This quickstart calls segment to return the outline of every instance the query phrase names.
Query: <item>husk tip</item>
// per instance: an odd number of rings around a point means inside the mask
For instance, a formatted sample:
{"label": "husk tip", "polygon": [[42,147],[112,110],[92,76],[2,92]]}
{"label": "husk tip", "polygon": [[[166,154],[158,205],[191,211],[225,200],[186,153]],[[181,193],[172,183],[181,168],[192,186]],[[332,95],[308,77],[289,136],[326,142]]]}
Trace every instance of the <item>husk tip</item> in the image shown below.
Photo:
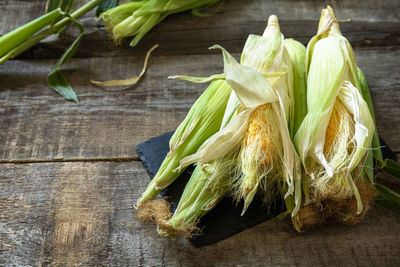
{"label": "husk tip", "polygon": [[221,49],[221,46],[217,44],[214,44],[216,45],[211,45],[213,46],[209,47],[209,50],[220,49]]}
{"label": "husk tip", "polygon": [[269,19],[268,20],[268,26],[279,26],[279,24],[278,17],[275,15],[270,15]]}

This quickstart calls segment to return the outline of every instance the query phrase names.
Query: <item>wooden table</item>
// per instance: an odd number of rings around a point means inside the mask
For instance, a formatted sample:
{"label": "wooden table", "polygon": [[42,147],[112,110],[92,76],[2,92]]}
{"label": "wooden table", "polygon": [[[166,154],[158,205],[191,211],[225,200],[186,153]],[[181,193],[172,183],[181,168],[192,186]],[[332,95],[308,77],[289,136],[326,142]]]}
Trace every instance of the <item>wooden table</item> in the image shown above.
{"label": "wooden table", "polygon": [[[72,26],[59,37],[46,40],[15,60],[11,60],[0,66],[0,266],[104,266],[174,266],[289,265],[394,266],[400,264],[400,218],[376,205],[359,225],[352,227],[330,224],[318,229],[301,234],[295,232],[288,219],[281,220],[273,219],[213,245],[195,249],[185,240],[172,241],[158,237],[154,225],[138,223],[132,206],[148,183],[149,178],[135,151],[135,146],[144,140],[175,129],[205,86],[167,79],[172,74],[208,75],[222,72],[222,54],[206,49],[211,45],[220,44],[238,57],[248,33],[262,34],[269,14],[278,14],[284,36],[298,39],[305,44],[316,31],[320,12],[326,2],[289,0],[249,1],[227,0],[219,12],[210,18],[197,18],[187,13],[171,16],[158,26],[134,49],[126,45],[115,47],[100,22],[96,22],[93,13],[81,19],[87,30],[77,54],[64,68],[64,73],[78,94],[80,105],[65,100],[50,89],[46,82],[46,77],[56,60],[73,39],[78,31]],[[330,1],[340,19],[352,19],[341,24],[342,31],[354,46],[358,65],[364,70],[372,92],[380,134],[395,152],[400,153],[400,2],[396,0],[377,1],[373,0],[357,1]],[[1,0],[0,5],[0,35],[44,13],[45,1]],[[148,73],[139,84],[129,90],[118,92],[108,92],[89,84],[90,79],[102,80],[131,77],[140,71],[145,53],[155,42],[161,45],[150,59]],[[379,177],[383,182],[399,189],[400,184],[387,177]]]}

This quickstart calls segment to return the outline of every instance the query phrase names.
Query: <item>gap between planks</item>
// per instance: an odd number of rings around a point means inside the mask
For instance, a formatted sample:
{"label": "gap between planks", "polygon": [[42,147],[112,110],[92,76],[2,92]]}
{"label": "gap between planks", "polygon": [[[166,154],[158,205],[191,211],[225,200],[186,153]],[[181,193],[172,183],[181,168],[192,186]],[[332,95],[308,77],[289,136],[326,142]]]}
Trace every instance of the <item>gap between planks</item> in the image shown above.
{"label": "gap between planks", "polygon": [[[137,161],[141,161],[139,157],[140,156],[133,156],[131,157],[127,157],[105,158],[64,158],[42,159],[18,159],[0,160],[0,164],[21,164],[42,163],[54,163],[61,162],[59,163],[66,162],[124,162]],[[400,159],[400,152],[396,151],[393,153],[396,153],[398,158]]]}
{"label": "gap between planks", "polygon": [[64,158],[42,159],[14,159],[0,160],[0,164],[8,164],[13,163],[20,164],[41,163],[45,163],[66,162],[124,162],[137,161],[141,161],[139,157],[140,156],[133,156],[131,157],[126,157],[104,158]]}

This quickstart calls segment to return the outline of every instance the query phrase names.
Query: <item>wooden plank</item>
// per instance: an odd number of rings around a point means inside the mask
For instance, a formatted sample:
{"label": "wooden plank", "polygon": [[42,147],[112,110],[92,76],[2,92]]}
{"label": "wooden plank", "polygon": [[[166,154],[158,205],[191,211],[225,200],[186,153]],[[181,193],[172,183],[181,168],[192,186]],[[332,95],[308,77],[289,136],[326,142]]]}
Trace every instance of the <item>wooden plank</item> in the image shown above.
{"label": "wooden plank", "polygon": [[0,35],[4,35],[4,34],[25,24],[39,16],[45,12],[46,1],[41,1],[19,0],[15,1],[15,0],[10,1],[8,0],[0,1]]}
{"label": "wooden plank", "polygon": [[154,225],[138,223],[132,206],[149,181],[141,162],[72,162],[67,163],[5,164],[0,164],[0,240],[0,266],[81,266],[104,266],[108,265],[127,266],[208,266],[212,265],[223,266],[241,265],[254,266],[298,265],[302,266],[339,265],[367,265],[392,266],[400,261],[400,255],[397,243],[400,233],[400,218],[375,206],[361,223],[352,227],[332,224],[299,235],[291,226],[288,220],[270,220],[216,244],[200,248],[194,248],[185,240],[172,241],[158,237]]}
{"label": "wooden plank", "polygon": [[[88,83],[91,78],[101,80],[130,77],[140,71],[143,59],[138,57],[110,58],[74,59],[66,67],[64,72],[80,98],[80,106],[65,100],[46,86],[45,78],[54,61],[11,61],[0,67],[0,141],[0,161],[25,161],[93,159],[111,158],[128,159],[136,157],[135,146],[147,139],[175,129],[183,119],[192,104],[206,86],[175,80],[168,80],[167,76],[173,74],[186,74],[204,76],[222,72],[222,56],[217,52],[211,52],[206,56],[195,55],[187,56],[155,56],[151,58],[148,72],[143,80],[134,88],[120,92],[107,92]],[[400,92],[397,87],[400,77],[400,73],[393,71],[400,59],[399,51],[356,51],[359,66],[365,71],[372,92],[377,116],[378,129],[391,148],[400,152],[400,140],[398,134],[400,130]]]}
{"label": "wooden plank", "polygon": [[[226,1],[221,11],[211,17],[201,18],[193,16],[188,12],[168,17],[165,21],[153,29],[136,48],[130,48],[127,41],[120,48],[114,45],[101,21],[96,21],[93,12],[82,20],[86,29],[85,36],[75,57],[111,56],[142,55],[155,43],[160,43],[159,53],[163,55],[208,54],[208,47],[216,43],[222,45],[232,52],[239,53],[249,33],[259,34],[263,32],[269,15],[274,14],[279,15],[282,32],[287,37],[293,37],[306,44],[316,32],[321,10],[326,6],[319,1],[276,0],[266,1]],[[377,1],[371,0],[365,1],[361,4],[356,1],[347,0],[331,3],[337,12],[339,19],[351,19],[351,21],[341,23],[343,33],[351,42],[354,47],[380,47],[399,48],[400,28],[400,17],[397,11],[399,3],[394,0]],[[0,30],[1,35],[26,22],[32,15],[26,16],[22,14],[40,14],[44,8],[42,2],[17,0],[19,1],[8,1],[4,4],[0,4],[0,25],[5,25]],[[60,56],[74,39],[77,34],[77,27],[70,27],[57,38],[52,38],[35,47],[20,57],[24,58],[52,58]]]}
{"label": "wooden plank", "polygon": [[47,215],[51,209],[50,205],[52,196],[51,184],[54,178],[54,173],[55,169],[44,168],[45,172],[41,173],[39,178],[36,168],[40,165],[8,165],[0,165],[0,266],[30,266],[39,261],[41,250],[41,246],[45,239],[45,234],[43,230],[47,225],[48,219]]}

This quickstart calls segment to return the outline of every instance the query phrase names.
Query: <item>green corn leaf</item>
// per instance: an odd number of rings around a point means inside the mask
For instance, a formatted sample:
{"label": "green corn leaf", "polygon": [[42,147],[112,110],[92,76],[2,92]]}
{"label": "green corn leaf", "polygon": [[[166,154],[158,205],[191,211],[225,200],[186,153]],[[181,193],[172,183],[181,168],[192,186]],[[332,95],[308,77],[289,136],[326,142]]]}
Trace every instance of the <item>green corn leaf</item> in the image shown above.
{"label": "green corn leaf", "polygon": [[79,44],[84,32],[83,26],[79,22],[72,18],[73,17],[68,16],[71,21],[79,27],[80,33],[73,43],[72,43],[57,62],[47,77],[47,81],[50,87],[61,95],[68,100],[72,100],[79,104],[78,98],[76,94],[60,70],[61,65],[68,61],[74,54],[78,48]]}
{"label": "green corn leaf", "polygon": [[105,0],[97,7],[96,12],[96,16],[100,16],[100,14],[108,10],[117,6],[119,2],[119,0]]}
{"label": "green corn leaf", "polygon": [[375,184],[375,188],[377,189],[379,193],[376,203],[381,206],[396,213],[396,214],[400,215],[400,196],[399,194],[380,184]]}
{"label": "green corn leaf", "polygon": [[371,146],[374,150],[373,151],[373,155],[375,159],[379,161],[383,161],[382,152],[380,148],[380,144],[378,132],[376,126],[376,120],[373,106],[369,88],[365,77],[364,74],[360,68],[358,68],[358,74],[360,82],[361,87],[361,91],[364,99],[368,105],[368,107],[373,118],[375,127],[375,131],[374,136],[372,140]]}
{"label": "green corn leaf", "polygon": [[385,173],[389,174],[395,178],[400,179],[400,165],[396,162],[390,159],[384,159],[386,160],[382,162],[380,167]]}

